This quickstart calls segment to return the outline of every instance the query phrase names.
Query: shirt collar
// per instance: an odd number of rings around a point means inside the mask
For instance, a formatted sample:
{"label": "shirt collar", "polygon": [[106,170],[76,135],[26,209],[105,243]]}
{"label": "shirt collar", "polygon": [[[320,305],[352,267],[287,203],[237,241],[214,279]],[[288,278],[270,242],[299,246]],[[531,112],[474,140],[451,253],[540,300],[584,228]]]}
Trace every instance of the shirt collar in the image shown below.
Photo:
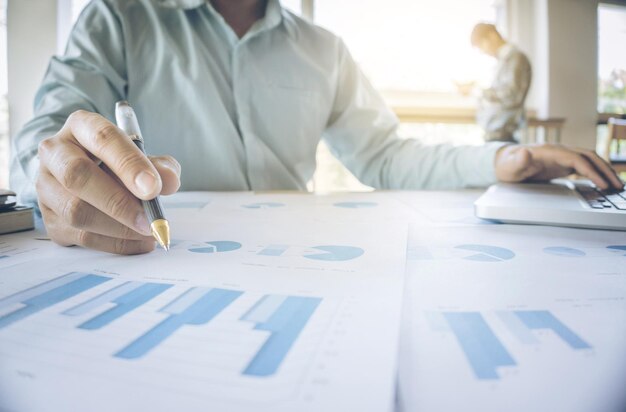
{"label": "shirt collar", "polygon": [[[283,10],[279,0],[268,0],[265,13],[265,16],[254,24],[250,31],[256,33],[260,31],[272,29],[277,26],[282,22],[284,10]],[[213,14],[218,14],[213,8],[209,1],[210,0],[153,0],[159,5],[163,7],[171,8],[190,9],[199,7],[207,4]]]}

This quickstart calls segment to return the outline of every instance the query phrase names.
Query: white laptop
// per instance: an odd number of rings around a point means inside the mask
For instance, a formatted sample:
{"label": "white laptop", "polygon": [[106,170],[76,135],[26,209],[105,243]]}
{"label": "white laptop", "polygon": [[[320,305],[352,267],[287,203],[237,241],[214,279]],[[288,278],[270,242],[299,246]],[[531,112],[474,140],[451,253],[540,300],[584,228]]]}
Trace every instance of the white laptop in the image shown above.
{"label": "white laptop", "polygon": [[509,223],[532,224],[617,230],[626,231],[626,191],[620,193],[600,191],[587,182],[574,182],[562,179],[558,179],[546,184],[514,184],[500,183],[492,186],[474,203],[476,216],[483,219]]}

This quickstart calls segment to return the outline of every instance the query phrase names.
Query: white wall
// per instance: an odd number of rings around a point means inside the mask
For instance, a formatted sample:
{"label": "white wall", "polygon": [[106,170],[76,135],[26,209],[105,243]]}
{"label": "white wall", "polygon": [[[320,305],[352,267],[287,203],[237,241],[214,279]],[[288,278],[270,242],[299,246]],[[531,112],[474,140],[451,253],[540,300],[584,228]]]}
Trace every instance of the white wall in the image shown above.
{"label": "white wall", "polygon": [[12,138],[32,116],[33,101],[35,93],[42,80],[50,58],[57,50],[57,0],[8,0],[7,19],[7,62],[9,114],[9,130]]}
{"label": "white wall", "polygon": [[[537,60],[537,53],[535,39],[539,33],[536,33],[535,0],[505,0],[506,12],[506,19],[507,29],[506,38],[520,48],[529,58],[535,70],[535,60]],[[537,109],[537,97],[540,84],[535,77],[534,73],[526,103],[527,108],[533,110]]]}

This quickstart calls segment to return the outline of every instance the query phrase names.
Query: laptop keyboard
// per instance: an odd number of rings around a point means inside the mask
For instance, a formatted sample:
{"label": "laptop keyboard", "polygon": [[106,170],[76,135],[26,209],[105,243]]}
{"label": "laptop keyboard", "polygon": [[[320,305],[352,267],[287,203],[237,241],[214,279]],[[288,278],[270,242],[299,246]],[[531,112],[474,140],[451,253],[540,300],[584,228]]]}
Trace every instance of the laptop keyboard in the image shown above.
{"label": "laptop keyboard", "polygon": [[576,190],[578,191],[593,209],[626,210],[626,191],[620,192],[605,192],[593,187],[577,186]]}

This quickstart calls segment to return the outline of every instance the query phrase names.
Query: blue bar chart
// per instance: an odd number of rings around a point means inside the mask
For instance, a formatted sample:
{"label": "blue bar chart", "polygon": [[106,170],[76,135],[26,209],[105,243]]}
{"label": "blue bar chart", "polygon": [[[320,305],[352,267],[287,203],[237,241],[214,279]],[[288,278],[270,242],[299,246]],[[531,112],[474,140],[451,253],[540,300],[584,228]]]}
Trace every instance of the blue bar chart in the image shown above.
{"label": "blue bar chart", "polygon": [[513,312],[529,330],[539,330],[543,329],[550,330],[558,336],[568,345],[574,350],[589,349],[592,347],[573,331],[558,319],[549,311],[541,310],[543,311],[515,311]]}
{"label": "blue bar chart", "polygon": [[170,314],[167,318],[146,332],[114,355],[115,357],[129,359],[136,359],[144,356],[185,325],[202,325],[207,323],[216,316],[244,292],[239,291],[215,288],[192,287],[172,302],[162,308],[160,312]]}
{"label": "blue bar chart", "polygon": [[110,277],[98,275],[74,272],[54,279],[4,298],[0,300],[0,309],[6,308],[15,305],[22,305],[21,307],[0,317],[0,329],[1,329],[26,318],[60,302],[66,300],[94,287],[110,280]]}
{"label": "blue bar chart", "polygon": [[[497,368],[505,366],[518,366],[517,362],[480,312],[425,312],[431,330],[438,332],[450,333],[454,335],[470,366],[476,378],[480,380],[496,380],[501,378]],[[523,345],[542,345],[542,340],[533,332],[539,330],[550,330],[573,350],[581,350],[593,348],[592,346],[547,310],[503,310],[495,312],[496,317],[504,324],[509,332]]]}
{"label": "blue bar chart", "polygon": [[256,323],[254,329],[272,332],[271,334],[243,372],[244,375],[267,376],[274,374],[293,345],[304,327],[308,322],[322,299],[309,297],[266,295],[248,312],[240,319],[242,320]]}
{"label": "blue bar chart", "polygon": [[69,316],[77,316],[85,314],[104,304],[110,303],[114,303],[116,306],[85,322],[79,325],[78,328],[83,329],[99,329],[130,312],[158,295],[171,287],[171,284],[132,282],[126,282],[121,285],[103,293],[100,295],[62,313]]}
{"label": "blue bar chart", "polygon": [[[0,330],[46,309],[50,309],[48,316],[80,319],[74,327],[84,333],[92,332],[107,333],[107,326],[119,319],[139,311],[147,311],[141,306],[170,290],[182,290],[158,309],[149,309],[153,313],[168,315],[155,324],[136,323],[137,327],[144,331],[138,336],[130,336],[126,345],[121,348],[112,348],[113,357],[118,359],[137,360],[149,355],[155,349],[166,342],[182,328],[192,326],[209,326],[210,322],[243,295],[244,291],[219,288],[179,286],[169,283],[115,280],[103,291],[91,294],[81,302],[63,310],[55,310],[53,306],[71,298],[80,299],[80,294],[114,279],[108,276],[77,272],[67,274],[6,297],[0,300]],[[259,348],[246,355],[247,366],[237,374],[255,377],[267,377],[276,373],[321,302],[322,298],[312,297],[266,294],[261,295],[239,309],[243,314],[232,319],[239,324],[243,321],[251,326],[239,339],[244,340],[260,332],[268,335]]]}
{"label": "blue bar chart", "polygon": [[443,312],[439,315],[444,319],[438,319],[438,313],[430,313],[429,318],[432,329],[439,331],[447,330],[454,334],[472,369],[477,379],[500,379],[497,368],[504,366],[515,366],[516,362],[495,334],[479,312]]}

